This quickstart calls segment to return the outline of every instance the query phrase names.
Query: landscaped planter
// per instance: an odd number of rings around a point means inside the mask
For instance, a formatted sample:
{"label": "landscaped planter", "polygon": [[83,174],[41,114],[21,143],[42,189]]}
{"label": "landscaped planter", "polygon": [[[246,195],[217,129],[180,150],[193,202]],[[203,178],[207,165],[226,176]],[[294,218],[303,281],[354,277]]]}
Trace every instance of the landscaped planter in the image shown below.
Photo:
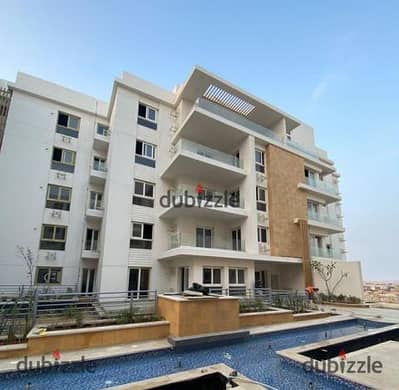
{"label": "landscaped planter", "polygon": [[293,321],[293,313],[291,310],[281,309],[276,309],[263,312],[242,313],[239,315],[240,319],[240,327],[243,328],[258,326],[271,325],[276,324]]}
{"label": "landscaped planter", "polygon": [[27,344],[25,343],[21,343],[19,344],[14,344],[4,345],[0,346],[0,359],[4,359],[18,357],[22,356],[27,355]]}
{"label": "landscaped planter", "polygon": [[46,332],[42,335],[37,334],[39,329],[35,328],[27,335],[28,343],[28,355],[44,354],[57,350],[63,351],[114,345],[165,338],[169,335],[169,321],[154,321],[156,322],[139,323],[98,327],[72,329]]}

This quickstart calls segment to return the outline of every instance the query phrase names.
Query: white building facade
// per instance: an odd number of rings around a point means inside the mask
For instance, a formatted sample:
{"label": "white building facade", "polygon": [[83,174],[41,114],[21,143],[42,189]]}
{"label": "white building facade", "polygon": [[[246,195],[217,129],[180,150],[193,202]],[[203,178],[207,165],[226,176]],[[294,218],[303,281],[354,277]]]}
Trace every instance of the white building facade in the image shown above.
{"label": "white building facade", "polygon": [[4,132],[0,153],[0,285],[27,285],[27,266],[17,250],[18,246],[31,249],[34,255],[34,282],[39,285],[60,285],[74,287],[83,292],[139,290],[180,291],[197,282],[217,290],[229,289],[238,292],[257,287],[303,290],[310,282],[323,287],[321,280],[309,270],[311,259],[337,262],[339,269],[351,274],[343,284],[343,293],[361,296],[362,283],[360,263],[346,261],[344,233],[338,186],[339,175],[326,153],[315,146],[312,128],[288,114],[199,67],[195,67],[184,84],[170,92],[127,73],[114,81],[111,99],[108,103],[19,72],[16,82],[5,84],[12,93],[4,119]]}

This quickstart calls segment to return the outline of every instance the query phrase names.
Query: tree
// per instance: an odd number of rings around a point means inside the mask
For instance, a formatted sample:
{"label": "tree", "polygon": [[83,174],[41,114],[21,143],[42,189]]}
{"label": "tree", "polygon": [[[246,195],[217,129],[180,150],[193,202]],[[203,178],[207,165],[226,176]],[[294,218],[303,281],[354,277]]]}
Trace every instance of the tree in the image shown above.
{"label": "tree", "polygon": [[22,257],[26,265],[27,269],[27,276],[29,280],[30,286],[31,288],[33,285],[33,276],[35,264],[34,263],[34,257],[33,252],[30,248],[26,248],[22,246],[18,245],[17,248],[17,252],[20,257]]}
{"label": "tree", "polygon": [[335,291],[338,286],[343,280],[345,278],[349,276],[349,273],[345,273],[342,271],[336,282],[332,287],[330,284],[331,280],[336,270],[336,262],[331,262],[327,264],[323,264],[322,262],[315,260],[314,259],[311,263],[312,268],[317,271],[321,278],[325,284],[328,296],[330,298],[333,296]]}

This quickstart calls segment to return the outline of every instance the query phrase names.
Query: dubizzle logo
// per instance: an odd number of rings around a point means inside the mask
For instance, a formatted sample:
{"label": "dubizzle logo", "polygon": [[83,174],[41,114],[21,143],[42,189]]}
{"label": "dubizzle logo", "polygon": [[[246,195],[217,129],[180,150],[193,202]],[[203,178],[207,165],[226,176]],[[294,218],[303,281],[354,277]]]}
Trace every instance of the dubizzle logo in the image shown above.
{"label": "dubizzle logo", "polygon": [[160,206],[163,208],[168,208],[172,206],[177,207],[186,207],[190,208],[195,207],[206,207],[210,208],[227,207],[240,207],[240,198],[238,192],[225,190],[223,193],[219,192],[217,193],[210,191],[206,191],[201,183],[199,183],[194,187],[194,191],[190,193],[188,190],[184,190],[179,194],[177,194],[172,191],[168,190],[166,194],[161,196],[159,200]]}
{"label": "dubizzle logo", "polygon": [[94,373],[96,369],[96,361],[86,361],[83,355],[79,362],[65,361],[61,360],[61,352],[56,348],[51,354],[54,360],[55,361],[46,360],[46,357],[43,355],[40,360],[32,361],[34,360],[29,360],[26,355],[23,360],[17,362],[16,367],[17,372],[24,372],[34,370],[42,371],[43,370],[54,370],[61,373],[68,372],[83,372]]}
{"label": "dubizzle logo", "polygon": [[338,353],[339,360],[330,359],[322,360],[322,361],[311,359],[310,361],[306,361],[303,365],[304,371],[323,371],[329,374],[342,373],[362,373],[366,374],[371,373],[375,373],[379,374],[382,373],[383,365],[382,361],[376,360],[374,362],[368,354],[367,358],[364,360],[354,360],[348,359],[345,350],[341,349]]}

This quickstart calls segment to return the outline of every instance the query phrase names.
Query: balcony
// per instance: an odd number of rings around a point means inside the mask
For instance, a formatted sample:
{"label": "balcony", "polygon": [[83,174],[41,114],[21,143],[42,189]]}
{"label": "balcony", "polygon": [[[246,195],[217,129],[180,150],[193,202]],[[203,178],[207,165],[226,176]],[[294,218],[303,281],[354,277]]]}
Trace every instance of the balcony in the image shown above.
{"label": "balcony", "polygon": [[330,173],[335,171],[331,161],[327,157],[326,153],[320,150],[316,147],[309,146],[305,146],[294,141],[288,136],[283,137],[272,130],[248,119],[218,104],[212,102],[204,98],[198,98],[195,103],[193,109],[185,119],[172,141],[176,142],[178,138],[184,137],[200,143],[208,143],[212,140],[212,146],[219,148],[227,148],[231,149],[234,145],[239,145],[248,133],[249,130],[266,138],[271,141],[270,143],[300,152],[306,158],[320,165],[325,173]]}
{"label": "balcony", "polygon": [[342,259],[342,257],[341,252],[335,249],[322,248],[313,246],[311,246],[311,256],[314,257],[322,258],[337,259]]}
{"label": "balcony", "polygon": [[168,218],[173,219],[183,215],[192,218],[214,218],[218,220],[238,220],[247,217],[247,212],[244,208],[244,199],[234,194],[227,192],[208,191],[197,194],[194,186],[183,185],[175,189],[168,190],[165,200],[165,208],[160,215],[161,218]]}
{"label": "balcony", "polygon": [[100,255],[100,254],[99,250],[95,249],[88,249],[84,248],[82,251],[82,255],[81,257],[85,259],[99,259]]}
{"label": "balcony", "polygon": [[307,177],[305,177],[305,183],[298,183],[298,188],[305,190],[314,195],[318,196],[324,200],[327,204],[335,202],[342,200],[338,193],[338,191],[336,187],[322,181]]}
{"label": "balcony", "polygon": [[97,150],[103,151],[105,152],[108,148],[110,140],[111,131],[108,129],[102,127],[98,127],[94,136],[93,144],[93,148]]}
{"label": "balcony", "polygon": [[104,213],[104,209],[102,208],[91,207],[89,203],[87,210],[86,208],[86,217],[91,220],[98,220],[102,218],[103,218]]}
{"label": "balcony", "polygon": [[218,258],[242,260],[253,260],[253,254],[252,257],[249,253],[245,252],[245,244],[243,240],[228,240],[218,237],[212,237],[209,242],[204,243],[204,246],[197,246],[195,234],[191,235],[186,233],[170,233],[168,245],[168,250],[159,259],[167,259],[171,260],[189,257],[201,257]]}
{"label": "balcony", "polygon": [[191,178],[194,174],[199,181],[215,181],[223,185],[229,186],[243,179],[247,175],[244,170],[242,161],[237,158],[233,155],[225,153],[185,139],[180,139],[175,146],[173,146],[171,152],[173,156],[169,165],[162,174],[161,177],[165,179],[173,179],[186,176]]}
{"label": "balcony", "polygon": [[94,185],[102,185],[105,183],[107,172],[107,167],[103,164],[94,164],[91,166],[90,175],[90,183]]}
{"label": "balcony", "polygon": [[335,218],[324,215],[317,213],[308,210],[308,225],[311,227],[318,228],[330,234],[343,232],[346,230],[342,226],[341,221]]}

